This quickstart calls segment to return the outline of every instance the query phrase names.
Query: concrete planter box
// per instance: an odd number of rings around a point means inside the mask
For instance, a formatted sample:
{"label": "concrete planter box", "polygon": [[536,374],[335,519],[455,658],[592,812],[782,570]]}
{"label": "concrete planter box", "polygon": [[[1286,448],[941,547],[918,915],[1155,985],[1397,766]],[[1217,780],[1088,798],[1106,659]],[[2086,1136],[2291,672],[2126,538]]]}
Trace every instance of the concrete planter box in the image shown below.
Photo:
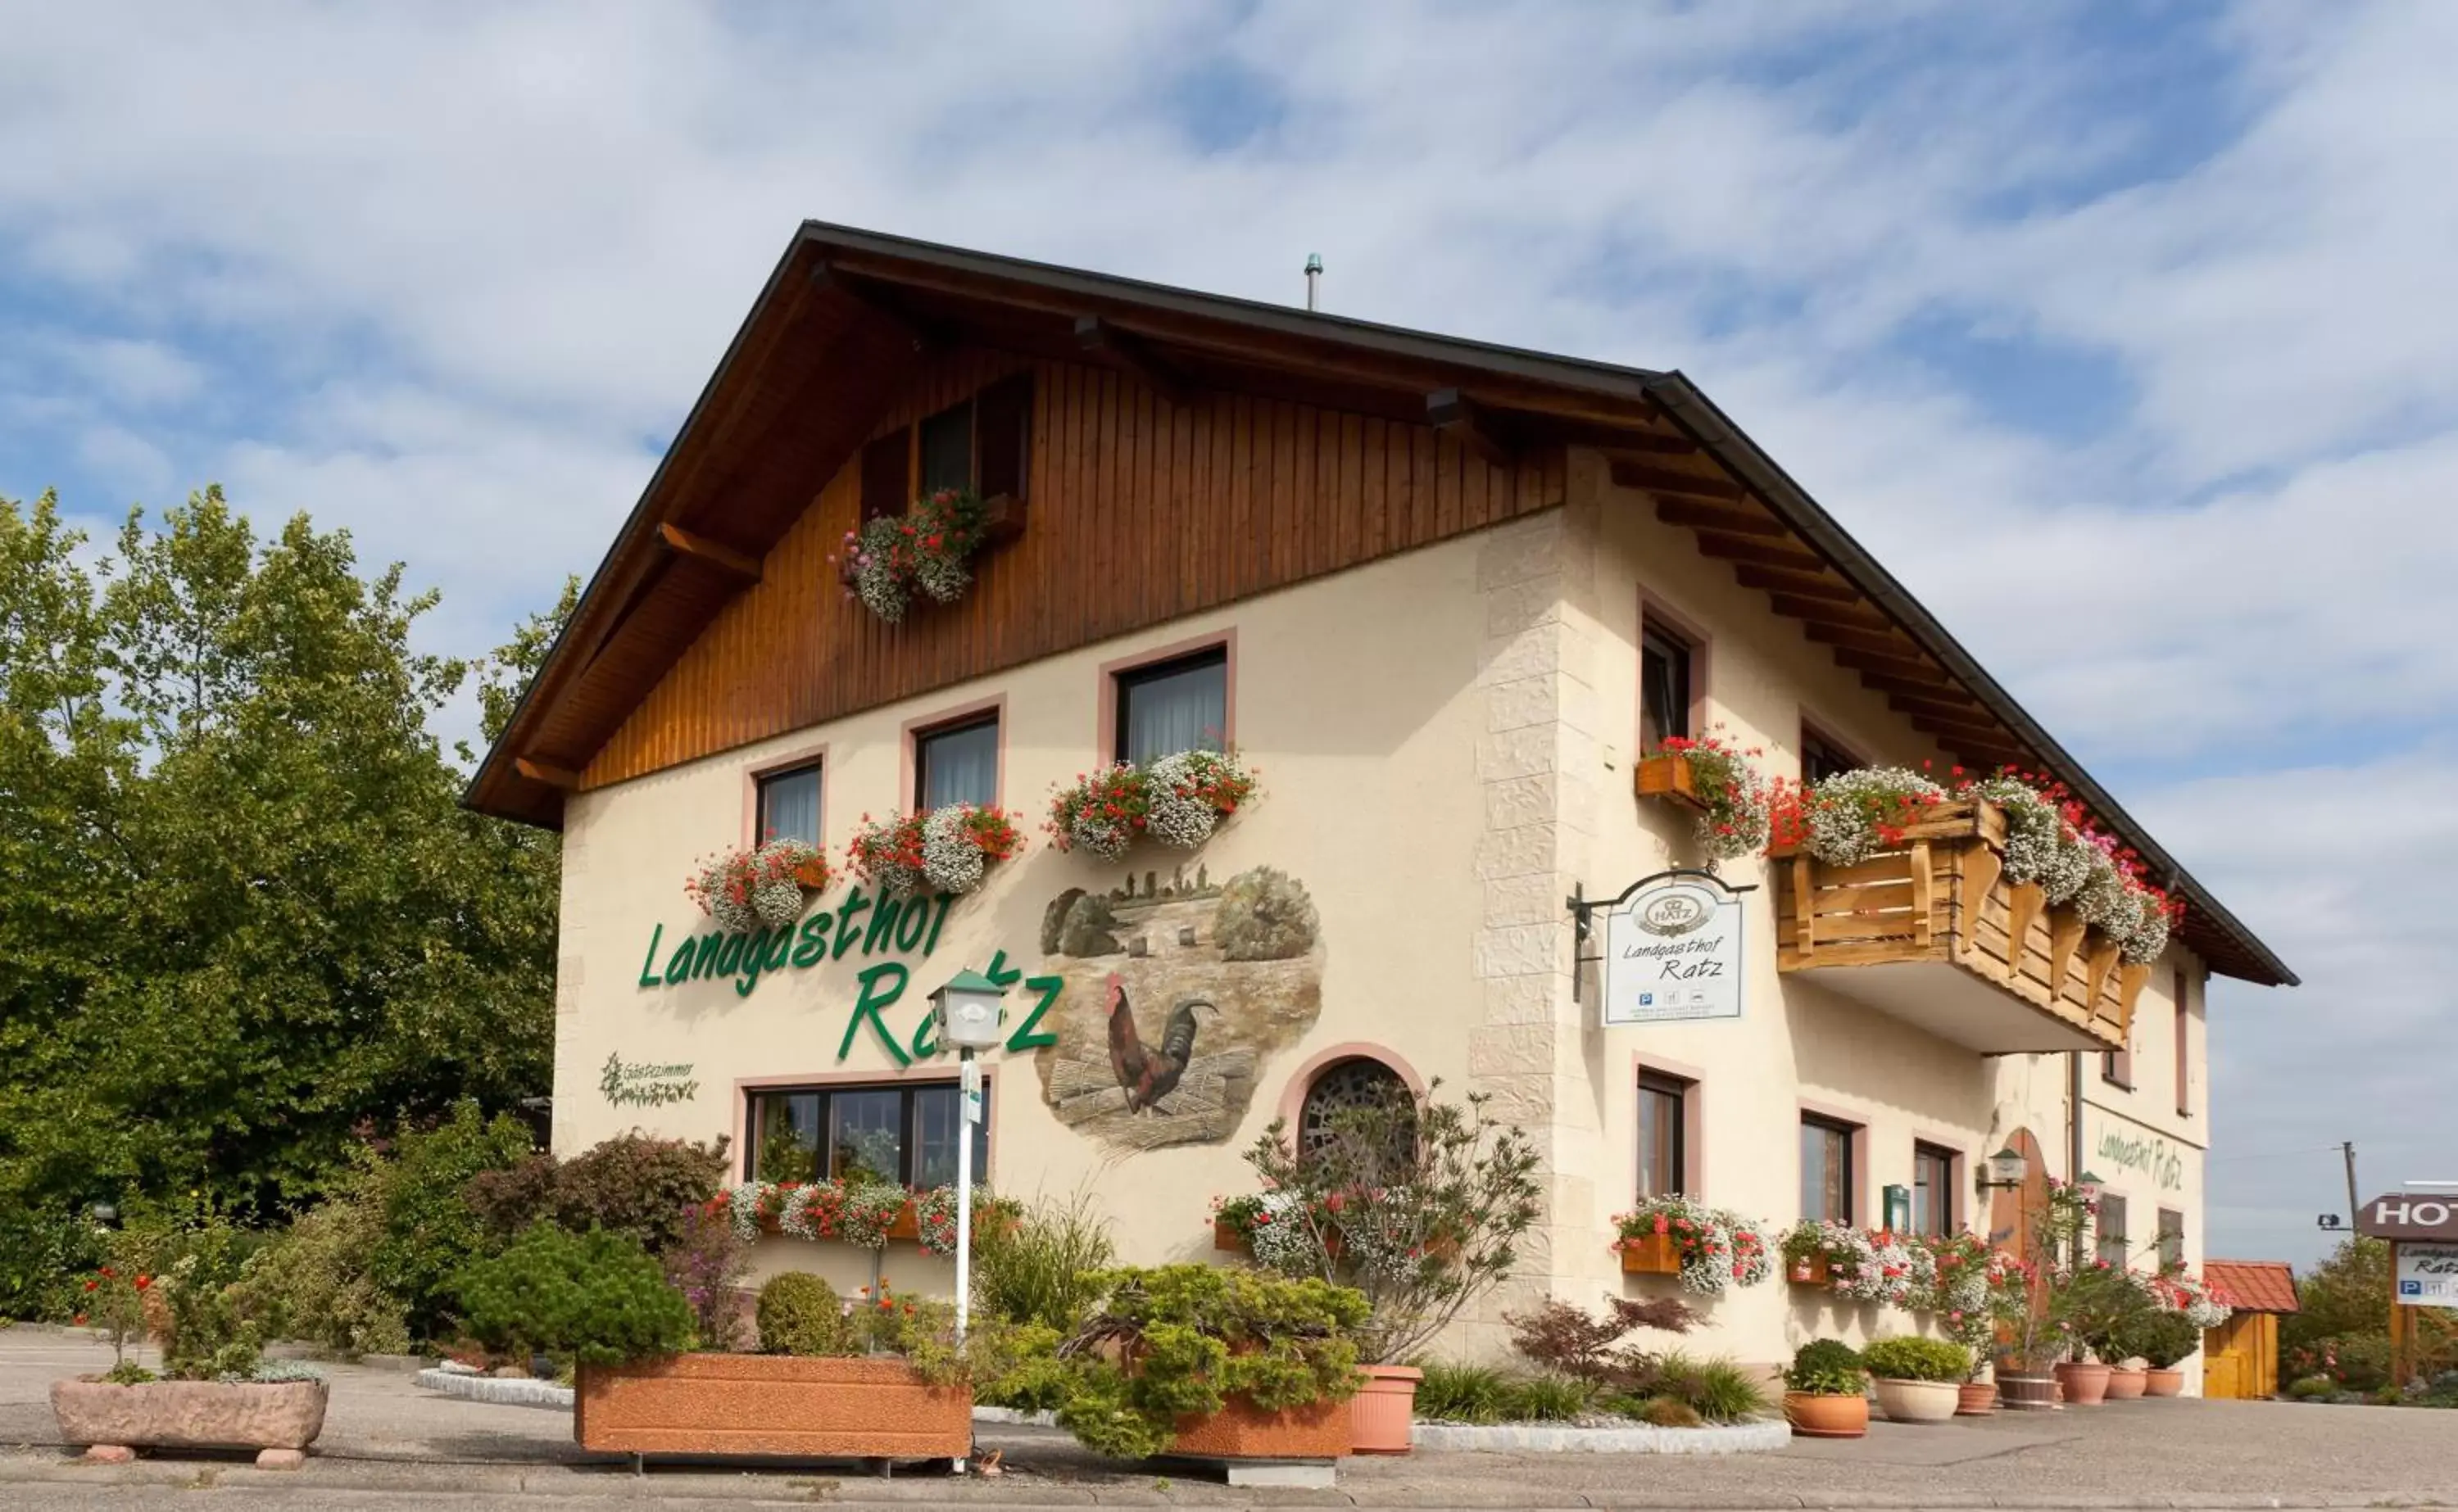
{"label": "concrete planter box", "polygon": [[587,1449],[645,1455],[702,1455],[900,1460],[960,1459],[970,1453],[972,1398],[969,1387],[929,1387],[903,1360],[892,1358],[823,1358],[741,1355],[685,1355],[656,1361],[612,1367],[583,1366],[578,1373],[574,1407],[574,1440]]}
{"label": "concrete planter box", "polygon": [[1309,1460],[1345,1458],[1353,1451],[1351,1410],[1349,1401],[1325,1401],[1280,1412],[1266,1412],[1239,1398],[1232,1398],[1220,1412],[1180,1420],[1170,1455],[1211,1460]]}
{"label": "concrete planter box", "polygon": [[144,1447],[257,1449],[267,1466],[295,1466],[322,1431],[329,1392],[324,1381],[230,1383],[207,1381],[158,1381],[129,1385],[73,1379],[52,1382],[50,1398],[65,1441],[90,1446],[90,1457],[126,1459],[130,1455],[94,1452]]}
{"label": "concrete planter box", "polygon": [[1876,1377],[1872,1388],[1879,1407],[1890,1421],[1912,1423],[1946,1422],[1957,1415],[1961,1393],[1960,1383]]}

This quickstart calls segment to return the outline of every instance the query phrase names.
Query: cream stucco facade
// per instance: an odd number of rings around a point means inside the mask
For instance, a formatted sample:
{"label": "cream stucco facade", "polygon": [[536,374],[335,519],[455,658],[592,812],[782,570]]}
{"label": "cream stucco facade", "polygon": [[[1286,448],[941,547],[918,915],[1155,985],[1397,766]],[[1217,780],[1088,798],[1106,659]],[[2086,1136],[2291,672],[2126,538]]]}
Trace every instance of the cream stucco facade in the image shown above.
{"label": "cream stucco facade", "polygon": [[[1291,1041],[1262,1056],[1242,1122],[1226,1139],[1124,1153],[1057,1121],[1029,1053],[990,1055],[990,1182],[1012,1195],[1091,1193],[1134,1261],[1212,1258],[1209,1199],[1254,1187],[1239,1152],[1302,1093],[1310,1067],[1362,1050],[1418,1081],[1484,1091],[1540,1144],[1548,1211],[1515,1281],[1451,1342],[1461,1354],[1498,1348],[1497,1315],[1547,1291],[1575,1300],[1671,1285],[1619,1274],[1610,1221],[1635,1191],[1635,1078],[1648,1067],[1693,1083],[1690,1178],[1698,1197],[1783,1227],[1799,1214],[1799,1124],[1805,1109],[1853,1123],[1858,1220],[1874,1226],[1882,1189],[1911,1183],[1915,1141],[1954,1151],[1957,1219],[1985,1233],[1991,1215],[1972,1178],[1986,1155],[2028,1129],[2054,1175],[2070,1175],[2070,1058],[1973,1053],[1778,970],[1770,886],[1749,894],[1744,1010],[1739,1019],[1604,1029],[1592,987],[1573,1002],[1570,893],[1609,897],[1640,876],[1699,860],[1684,812],[1633,797],[1641,613],[1658,614],[1696,640],[1704,719],[1764,750],[1770,776],[1794,772],[1805,720],[1869,761],[1948,763],[1942,752],[1653,510],[1594,454],[1572,452],[1567,507],[838,721],[573,797],[567,801],[553,1136],[566,1153],[629,1128],[742,1144],[747,1094],[761,1087],[953,1078],[952,1057],[909,1057],[930,988],[994,959],[1065,977],[1061,1011],[1088,1012],[1102,993],[1103,963],[1044,961],[1044,911],[1052,896],[1188,863],[1218,879],[1267,864],[1302,881],[1321,918],[1321,1011]],[[1145,845],[1115,866],[1034,842],[902,949],[859,928],[812,965],[668,984],[663,971],[677,943],[707,927],[679,887],[697,857],[748,839],[752,774],[806,754],[822,758],[824,842],[839,855],[862,818],[906,801],[911,728],[949,710],[998,702],[1003,801],[1037,821],[1049,791],[1102,758],[1105,666],[1212,636],[1231,641],[1233,739],[1261,772],[1262,796],[1192,857]],[[2131,1090],[2083,1067],[2085,1164],[2126,1198],[2135,1248],[2150,1244],[2162,1208],[2177,1214],[2185,1258],[2199,1262],[2207,1111],[2200,962],[2174,945],[2138,1002]],[[1909,1331],[1919,1320],[1835,1303],[1779,1280],[1707,1302],[1700,1347],[1763,1364],[1812,1336]],[[608,1060],[689,1067],[690,1096],[659,1107],[614,1106],[599,1088]],[[866,1254],[771,1238],[760,1268],[820,1270],[848,1288],[872,1279]],[[887,1252],[886,1277],[900,1288],[944,1289],[949,1272],[906,1245]],[[874,1002],[904,976],[874,1025],[852,1014],[869,970]],[[1734,883],[1765,882],[1763,864],[1751,859],[1722,868]],[[2191,1009],[2181,1038],[2174,1031],[2179,981]]]}

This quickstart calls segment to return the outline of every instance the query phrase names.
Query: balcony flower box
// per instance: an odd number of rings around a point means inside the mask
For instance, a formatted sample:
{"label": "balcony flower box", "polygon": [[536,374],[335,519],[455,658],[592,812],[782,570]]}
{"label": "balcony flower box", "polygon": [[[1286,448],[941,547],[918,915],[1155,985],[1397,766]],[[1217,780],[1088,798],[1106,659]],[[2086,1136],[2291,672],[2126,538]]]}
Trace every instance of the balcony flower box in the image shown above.
{"label": "balcony flower box", "polygon": [[581,1447],[599,1452],[883,1460],[953,1460],[970,1454],[972,1396],[969,1386],[928,1386],[903,1358],[690,1354],[620,1366],[582,1366],[578,1372],[573,1438]]}
{"label": "balcony flower box", "polygon": [[1664,798],[1695,808],[1704,808],[1704,801],[1698,791],[1692,764],[1686,756],[1666,754],[1641,757],[1636,764],[1635,775],[1635,793],[1641,797]]}
{"label": "balcony flower box", "polygon": [[162,1380],[130,1384],[71,1379],[52,1383],[51,1400],[63,1440],[103,1450],[142,1448],[254,1449],[265,1466],[296,1467],[301,1454],[320,1436],[329,1396],[324,1381],[238,1382]]}
{"label": "balcony flower box", "polygon": [[1677,1247],[1671,1235],[1651,1233],[1634,1236],[1617,1241],[1621,1271],[1627,1274],[1652,1274],[1674,1275],[1680,1274],[1680,1258]]}
{"label": "balcony flower box", "polygon": [[1822,1253],[1795,1259],[1787,1265],[1787,1277],[1791,1284],[1824,1288],[1831,1284],[1831,1269],[1827,1257]]}

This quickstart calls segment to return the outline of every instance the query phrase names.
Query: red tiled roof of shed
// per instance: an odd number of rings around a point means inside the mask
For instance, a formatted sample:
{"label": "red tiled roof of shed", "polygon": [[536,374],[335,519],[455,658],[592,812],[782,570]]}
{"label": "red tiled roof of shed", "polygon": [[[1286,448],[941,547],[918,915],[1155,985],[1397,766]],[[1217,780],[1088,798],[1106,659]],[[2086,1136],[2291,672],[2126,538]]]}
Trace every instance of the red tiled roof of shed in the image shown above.
{"label": "red tiled roof of shed", "polygon": [[2205,1262],[2203,1278],[2225,1296],[2230,1305],[2240,1311],[2291,1314],[2301,1311],[2291,1265],[2282,1261],[2238,1261],[2212,1259]]}

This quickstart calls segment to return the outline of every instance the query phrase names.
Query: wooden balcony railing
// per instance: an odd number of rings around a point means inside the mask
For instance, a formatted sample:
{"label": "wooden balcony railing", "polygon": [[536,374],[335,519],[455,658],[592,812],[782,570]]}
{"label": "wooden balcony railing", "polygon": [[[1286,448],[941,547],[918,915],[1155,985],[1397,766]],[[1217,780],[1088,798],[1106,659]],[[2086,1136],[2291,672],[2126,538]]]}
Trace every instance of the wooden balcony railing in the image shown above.
{"label": "wooden balcony railing", "polygon": [[2117,942],[2064,908],[2049,909],[2037,884],[2010,885],[2003,878],[2005,814],[1994,804],[1957,802],[1937,806],[1893,848],[1854,866],[1833,867],[1791,847],[1775,851],[1780,970],[1813,975],[1822,985],[1958,1044],[1989,1053],[2125,1048],[2134,1005],[2150,968],[2120,963]]}

